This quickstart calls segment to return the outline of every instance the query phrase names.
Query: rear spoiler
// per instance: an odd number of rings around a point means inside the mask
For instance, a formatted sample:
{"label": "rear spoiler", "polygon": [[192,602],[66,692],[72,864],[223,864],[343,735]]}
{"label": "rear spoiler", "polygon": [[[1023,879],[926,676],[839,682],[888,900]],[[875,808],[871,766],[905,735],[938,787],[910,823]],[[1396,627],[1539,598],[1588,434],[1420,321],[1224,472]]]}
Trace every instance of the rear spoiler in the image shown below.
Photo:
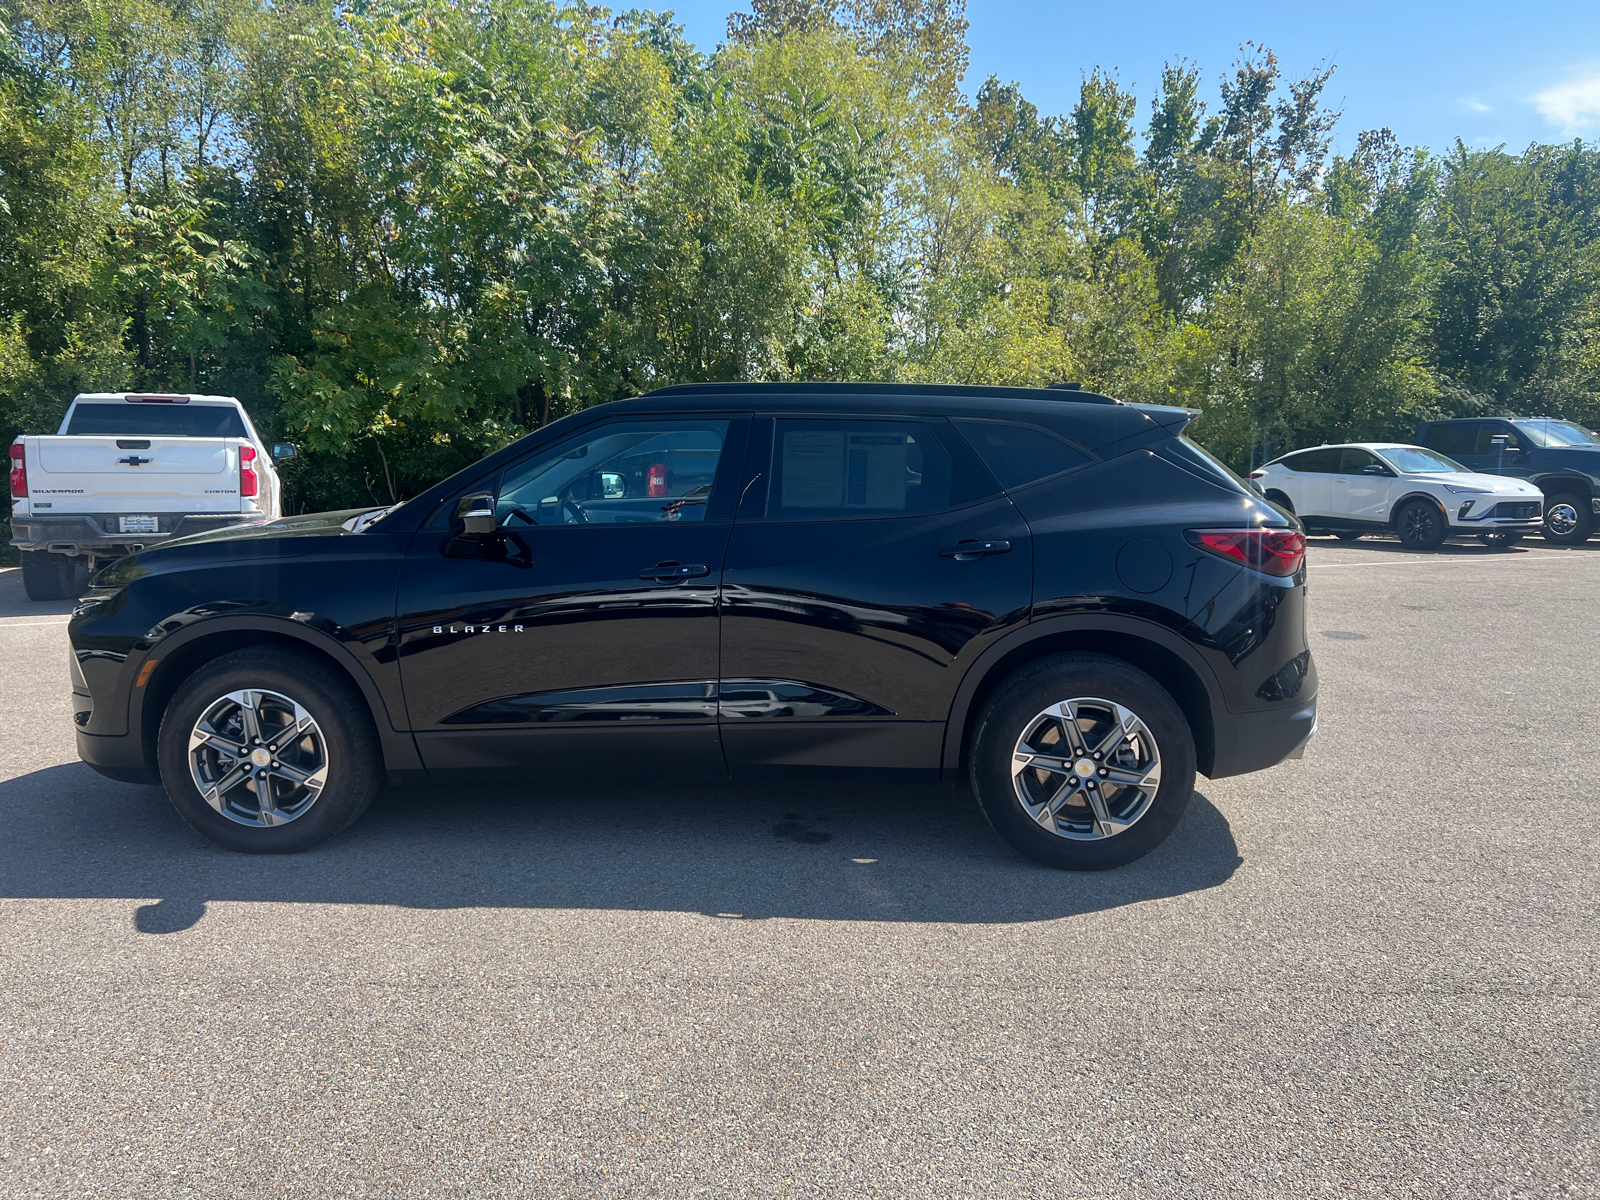
{"label": "rear spoiler", "polygon": [[1142,413],[1175,436],[1190,423],[1202,415],[1202,410],[1194,408],[1137,403],[1128,406]]}

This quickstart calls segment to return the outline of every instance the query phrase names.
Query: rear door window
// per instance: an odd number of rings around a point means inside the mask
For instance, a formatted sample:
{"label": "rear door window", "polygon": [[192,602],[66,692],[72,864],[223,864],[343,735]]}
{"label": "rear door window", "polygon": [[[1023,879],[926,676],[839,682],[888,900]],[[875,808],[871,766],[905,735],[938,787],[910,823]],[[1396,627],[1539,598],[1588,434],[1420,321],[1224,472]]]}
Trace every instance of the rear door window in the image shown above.
{"label": "rear door window", "polygon": [[1423,439],[1423,445],[1449,456],[1456,456],[1473,453],[1479,422],[1462,422],[1435,424],[1428,428]]}
{"label": "rear door window", "polygon": [[1340,468],[1340,450],[1334,449],[1309,451],[1289,456],[1279,461],[1280,465],[1293,472],[1315,474],[1335,474]]}
{"label": "rear door window", "polygon": [[918,421],[797,418],[776,420],[766,516],[770,519],[809,519],[908,515],[941,511],[952,506],[952,459],[926,424]]}

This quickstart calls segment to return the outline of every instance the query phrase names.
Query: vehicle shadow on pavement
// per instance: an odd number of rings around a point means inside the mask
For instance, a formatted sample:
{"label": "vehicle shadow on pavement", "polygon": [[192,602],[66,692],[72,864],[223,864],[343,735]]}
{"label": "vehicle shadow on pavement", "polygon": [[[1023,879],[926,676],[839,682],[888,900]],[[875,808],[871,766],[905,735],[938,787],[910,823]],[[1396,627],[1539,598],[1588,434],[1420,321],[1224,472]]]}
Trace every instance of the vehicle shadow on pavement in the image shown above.
{"label": "vehicle shadow on pavement", "polygon": [[458,907],[691,911],[719,917],[981,923],[1056,919],[1216,887],[1242,863],[1226,818],[1199,792],[1172,838],[1146,858],[1118,870],[1089,874],[1051,871],[1018,856],[991,831],[967,791],[937,785],[720,781],[676,785],[559,783],[543,787],[419,787],[386,790],[353,829],[305,855],[246,857],[215,848],[184,826],[160,789],[116,784],[70,763],[0,783],[0,817],[9,833],[0,846],[0,896],[7,898],[122,898],[150,900],[136,912],[135,925],[144,934],[170,934],[196,925],[212,900]]}

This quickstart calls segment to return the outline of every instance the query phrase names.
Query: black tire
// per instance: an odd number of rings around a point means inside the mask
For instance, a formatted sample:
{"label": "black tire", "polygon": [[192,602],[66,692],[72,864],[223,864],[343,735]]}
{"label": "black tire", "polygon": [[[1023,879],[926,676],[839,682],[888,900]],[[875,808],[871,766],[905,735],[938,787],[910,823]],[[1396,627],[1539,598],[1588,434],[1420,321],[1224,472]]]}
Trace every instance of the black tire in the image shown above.
{"label": "black tire", "polygon": [[1289,513],[1294,513],[1293,503],[1287,494],[1277,489],[1270,489],[1264,493],[1264,499],[1277,505]]}
{"label": "black tire", "polygon": [[1480,541],[1491,549],[1502,550],[1508,550],[1520,543],[1524,535],[1519,532],[1506,532],[1502,533],[1484,533],[1479,535]]}
{"label": "black tire", "polygon": [[[345,829],[361,815],[376,794],[383,779],[381,751],[364,699],[343,674],[306,655],[278,647],[248,647],[225,655],[197,671],[180,685],[163,714],[158,743],[158,757],[165,789],[179,813],[190,826],[222,848],[245,853],[296,853],[313,847]],[[202,795],[190,768],[189,741],[199,719],[228,695],[256,688],[296,701],[315,721],[327,779],[319,794],[298,813],[274,827],[240,823],[212,807]],[[254,794],[254,780],[241,784]]]}
{"label": "black tire", "polygon": [[[1181,819],[1192,795],[1195,776],[1195,751],[1192,730],[1177,703],[1153,678],[1122,660],[1090,653],[1056,654],[1031,662],[1006,679],[984,704],[975,729],[969,755],[969,780],[991,826],[1017,851],[1049,867],[1073,870],[1100,870],[1122,866],[1144,856],[1166,839]],[[1078,698],[1092,698],[1118,703],[1135,714],[1152,737],[1162,772],[1153,796],[1125,830],[1096,840],[1076,840],[1044,827],[1025,809],[1012,774],[1013,755],[1020,740],[1051,705]],[[1074,801],[1093,825],[1089,808],[1074,793]]]}
{"label": "black tire", "polygon": [[1563,545],[1581,544],[1590,538],[1593,528],[1593,517],[1590,500],[1586,497],[1570,493],[1548,496],[1545,502],[1543,536],[1546,541]]}
{"label": "black tire", "polygon": [[22,574],[25,592],[30,599],[37,601],[49,601],[75,598],[79,593],[76,587],[74,559],[62,554],[54,554],[47,551],[21,551]]}
{"label": "black tire", "polygon": [[1449,533],[1449,529],[1445,515],[1437,505],[1430,500],[1414,499],[1403,505],[1397,512],[1395,518],[1395,530],[1402,544],[1408,549],[1419,551],[1435,551],[1444,543]]}
{"label": "black tire", "polygon": [[1335,536],[1342,542],[1353,542],[1364,536],[1363,532],[1358,530],[1341,530],[1335,532]]}

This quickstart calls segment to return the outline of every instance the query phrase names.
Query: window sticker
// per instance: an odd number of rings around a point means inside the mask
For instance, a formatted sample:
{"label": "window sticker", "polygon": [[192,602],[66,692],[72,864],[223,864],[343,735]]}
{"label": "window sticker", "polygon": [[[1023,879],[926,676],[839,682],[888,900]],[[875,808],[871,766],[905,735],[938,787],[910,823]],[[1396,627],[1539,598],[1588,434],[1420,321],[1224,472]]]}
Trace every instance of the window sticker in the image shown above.
{"label": "window sticker", "polygon": [[827,508],[905,510],[907,499],[909,434],[888,432],[786,431],[783,436],[783,478],[781,504],[783,508]]}
{"label": "window sticker", "polygon": [[784,433],[782,506],[788,508],[813,508],[838,507],[842,501],[844,481],[844,433],[840,431],[788,431]]}

